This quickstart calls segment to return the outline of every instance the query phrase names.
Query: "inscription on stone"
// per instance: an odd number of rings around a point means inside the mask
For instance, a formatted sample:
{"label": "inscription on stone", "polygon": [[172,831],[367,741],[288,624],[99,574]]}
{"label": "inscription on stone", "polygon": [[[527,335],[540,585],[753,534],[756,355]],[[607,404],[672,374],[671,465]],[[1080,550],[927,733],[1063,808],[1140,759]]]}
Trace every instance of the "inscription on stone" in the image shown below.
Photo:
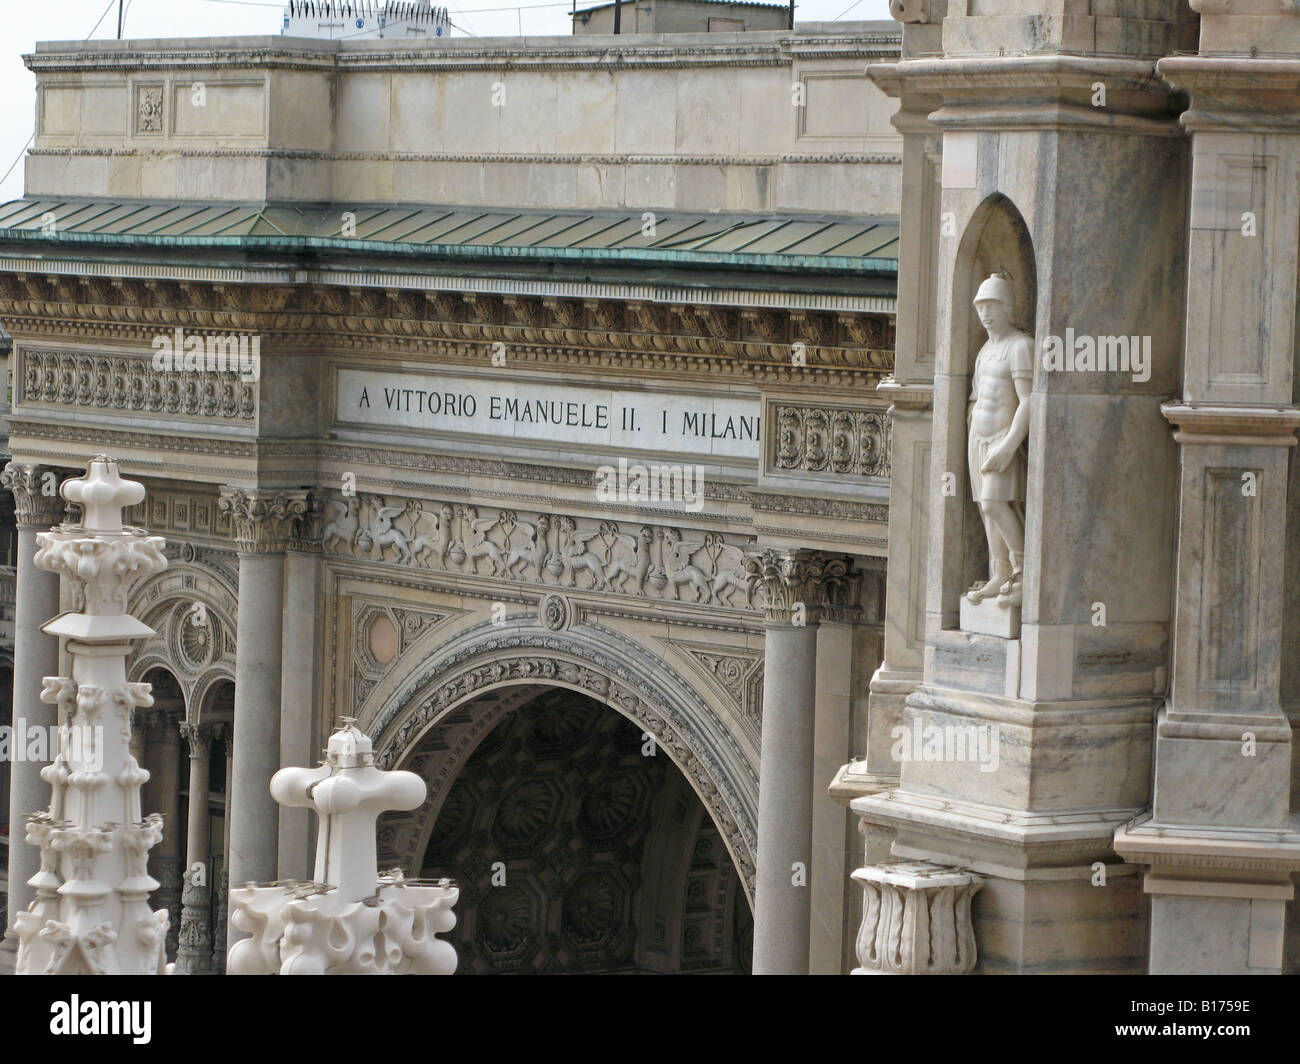
{"label": "inscription on stone", "polygon": [[760,424],[759,403],[753,400],[518,381],[340,368],[337,372],[336,414],[340,424],[436,432],[450,432],[603,447],[608,449],[662,451],[723,457],[758,458]]}

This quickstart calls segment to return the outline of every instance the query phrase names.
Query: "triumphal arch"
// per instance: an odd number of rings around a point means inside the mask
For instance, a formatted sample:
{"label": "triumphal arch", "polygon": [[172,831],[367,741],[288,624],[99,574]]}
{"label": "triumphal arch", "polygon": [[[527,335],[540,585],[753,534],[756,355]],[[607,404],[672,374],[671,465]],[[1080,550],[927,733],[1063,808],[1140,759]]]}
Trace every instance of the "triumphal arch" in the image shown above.
{"label": "triumphal arch", "polygon": [[[825,786],[862,744],[868,681],[880,662],[893,419],[879,387],[893,368],[900,137],[888,122],[895,105],[864,76],[866,63],[898,57],[898,28],[873,24],[671,39],[627,38],[614,55],[597,39],[418,42],[251,39],[42,44],[29,59],[40,93],[25,199],[0,208],[0,316],[14,336],[8,486],[19,502],[17,697],[31,707],[58,651],[35,627],[59,611],[57,583],[29,563],[33,533],[65,517],[48,486],[106,452],[149,490],[131,520],[167,538],[169,569],[141,586],[129,608],[158,633],[135,648],[130,679],[154,682],[155,707],[136,721],[137,753],[153,774],[145,801],[168,821],[155,861],[182,969],[220,967],[227,883],[309,877],[309,817],[273,804],[266,783],[282,764],[313,764],[338,717],[356,717],[385,766],[415,769],[429,782],[425,806],[380,822],[381,859],[411,875],[455,875],[463,890],[457,946],[465,971],[744,971],[752,965],[841,972],[853,953],[856,827]],[[10,914],[23,906],[33,858],[16,844],[10,854]],[[13,784],[22,808],[40,807],[39,777]]]}

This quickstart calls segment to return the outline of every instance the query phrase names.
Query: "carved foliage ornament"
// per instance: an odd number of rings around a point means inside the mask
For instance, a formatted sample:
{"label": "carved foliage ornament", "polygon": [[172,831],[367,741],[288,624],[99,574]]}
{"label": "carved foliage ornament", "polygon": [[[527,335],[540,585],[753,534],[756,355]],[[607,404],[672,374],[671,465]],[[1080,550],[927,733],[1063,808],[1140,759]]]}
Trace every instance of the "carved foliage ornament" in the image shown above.
{"label": "carved foliage ornament", "polygon": [[764,611],[770,623],[816,623],[822,610],[828,586],[842,583],[850,578],[852,558],[831,556],[809,551],[780,551],[765,549],[758,555],[746,559],[746,567],[761,586],[764,597]]}
{"label": "carved foliage ornament", "polygon": [[780,405],[776,409],[778,431],[773,465],[774,469],[847,475],[888,477],[890,472],[890,417],[885,410],[860,410],[826,407]]}
{"label": "carved foliage ornament", "polygon": [[47,530],[62,520],[66,511],[64,501],[57,492],[57,477],[52,469],[10,461],[0,473],[0,485],[13,493],[15,504],[15,518],[19,528]]}
{"label": "carved foliage ornament", "polygon": [[149,358],[90,354],[34,349],[25,346],[18,349],[21,387],[20,402],[79,408],[101,408],[161,415],[244,421],[251,421],[256,413],[257,383],[241,380],[238,371],[181,369],[163,372],[154,369]]}
{"label": "carved foliage ornament", "polygon": [[299,534],[301,522],[308,509],[306,490],[250,490],[239,488],[223,487],[218,505],[222,511],[230,514],[233,522],[237,549],[242,553],[275,553],[286,550]]}

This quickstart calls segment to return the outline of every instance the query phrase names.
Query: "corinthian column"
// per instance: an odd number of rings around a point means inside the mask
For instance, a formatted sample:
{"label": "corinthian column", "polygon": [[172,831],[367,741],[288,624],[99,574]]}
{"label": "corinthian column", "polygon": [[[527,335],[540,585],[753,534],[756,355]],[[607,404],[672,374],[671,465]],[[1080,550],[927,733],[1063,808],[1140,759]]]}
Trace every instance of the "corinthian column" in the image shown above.
{"label": "corinthian column", "polygon": [[229,784],[230,850],[230,882],[270,881],[276,878],[279,809],[269,794],[270,779],[279,768],[284,555],[307,508],[306,491],[256,490],[223,487],[219,505],[232,516],[239,559],[239,583],[236,682],[234,701],[233,771]]}
{"label": "corinthian column", "polygon": [[811,552],[766,550],[747,564],[764,592],[765,640],[753,969],[755,974],[808,974],[811,891],[808,879],[811,861],[814,735],[815,731],[817,630],[826,582],[845,579],[851,562]]}
{"label": "corinthian column", "polygon": [[212,945],[210,931],[210,892],[211,870],[208,864],[210,821],[208,813],[209,772],[213,728],[209,725],[187,722],[179,724],[180,733],[189,746],[189,799],[185,866],[179,946],[176,969],[178,974],[208,974],[211,969]]}
{"label": "corinthian column", "polygon": [[[13,735],[15,742],[26,733],[55,724],[56,707],[40,700],[43,677],[59,673],[58,641],[43,634],[39,627],[59,613],[59,582],[57,574],[39,569],[34,565],[37,532],[46,531],[64,518],[64,503],[57,493],[57,481],[52,469],[10,462],[0,474],[0,485],[13,493],[18,534],[13,685]],[[4,967],[11,971],[16,940],[14,917],[32,904],[34,891],[27,881],[39,871],[39,850],[23,844],[23,816],[46,807],[50,790],[39,774],[44,763],[25,756],[12,760],[10,779],[10,836],[8,882],[8,926],[5,933]]]}

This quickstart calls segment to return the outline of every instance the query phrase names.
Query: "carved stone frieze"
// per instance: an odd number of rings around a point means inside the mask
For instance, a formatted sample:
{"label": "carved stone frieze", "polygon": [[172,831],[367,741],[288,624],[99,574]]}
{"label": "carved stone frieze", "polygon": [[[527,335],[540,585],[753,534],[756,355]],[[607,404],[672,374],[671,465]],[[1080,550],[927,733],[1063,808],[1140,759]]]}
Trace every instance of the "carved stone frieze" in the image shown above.
{"label": "carved stone frieze", "polygon": [[299,536],[302,519],[307,512],[307,490],[247,489],[222,486],[218,506],[231,517],[237,549],[242,553],[277,553],[286,550]]}
{"label": "carved stone frieze", "polygon": [[777,429],[773,442],[772,466],[774,470],[859,476],[888,477],[890,472],[890,451],[891,421],[887,410],[867,410],[824,406],[779,404],[775,409]]}
{"label": "carved stone frieze", "polygon": [[256,415],[257,383],[241,380],[238,371],[212,370],[154,370],[150,357],[101,354],[37,348],[21,345],[16,348],[15,381],[17,385],[16,404],[35,404],[73,409],[99,409],[173,417],[251,423]]}
{"label": "carved stone frieze", "polygon": [[364,493],[355,497],[334,496],[327,505],[320,543],[325,554],[550,587],[633,595],[640,597],[753,610],[754,582],[743,561],[753,542],[718,532],[704,532],[647,524],[625,527],[617,522],[450,503],[433,503]]}

